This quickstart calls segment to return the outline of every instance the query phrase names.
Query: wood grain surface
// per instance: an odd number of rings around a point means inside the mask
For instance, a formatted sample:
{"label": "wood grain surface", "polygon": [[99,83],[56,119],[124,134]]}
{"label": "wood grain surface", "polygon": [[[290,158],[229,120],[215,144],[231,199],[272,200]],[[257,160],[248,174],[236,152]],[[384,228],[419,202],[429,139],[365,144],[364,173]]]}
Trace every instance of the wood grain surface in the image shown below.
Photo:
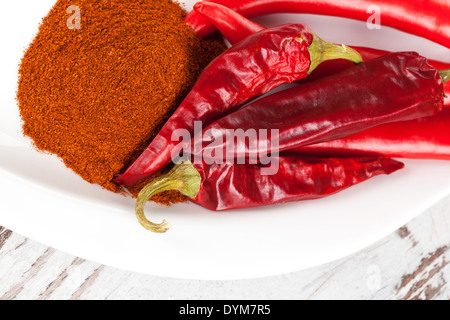
{"label": "wood grain surface", "polygon": [[400,229],[363,250],[352,255],[330,263],[306,270],[267,278],[230,281],[201,281],[166,278],[140,274],[114,268],[84,260],[43,245],[4,228],[0,226],[0,300],[24,299],[43,300],[168,299],[359,299],[426,300],[450,298],[450,197],[441,201]]}

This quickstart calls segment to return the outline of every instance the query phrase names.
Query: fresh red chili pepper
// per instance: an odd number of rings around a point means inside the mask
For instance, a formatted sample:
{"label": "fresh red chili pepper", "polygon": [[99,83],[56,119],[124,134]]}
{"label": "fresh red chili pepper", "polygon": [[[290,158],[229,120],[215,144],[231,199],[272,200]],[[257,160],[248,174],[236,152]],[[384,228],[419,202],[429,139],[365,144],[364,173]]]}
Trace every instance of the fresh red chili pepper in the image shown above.
{"label": "fresh red chili pepper", "polygon": [[[279,129],[279,141],[275,150],[271,149],[272,145],[256,139],[257,148],[249,148],[242,154],[233,148],[234,158],[249,157],[258,160],[258,152],[271,157],[274,151],[292,150],[296,147],[340,138],[385,122],[413,119],[436,113],[441,110],[443,99],[442,78],[447,73],[440,73],[426,63],[426,59],[415,53],[391,53],[340,73],[309,84],[286,90],[258,100],[229,115],[214,122],[204,132],[211,130],[214,152],[220,147],[226,151],[226,144],[222,145],[215,140],[225,142],[228,129]],[[191,198],[193,202],[212,210],[225,210],[267,205],[283,202],[320,198],[344,189],[379,173],[388,173],[404,165],[391,159],[374,157],[328,158],[286,155],[276,158],[277,164],[273,174],[263,173],[262,169],[271,169],[261,163],[238,164],[225,162],[227,156],[217,162],[211,161],[203,153],[209,149],[210,144],[203,145],[203,140],[198,152],[189,155],[193,163],[178,164],[167,176],[162,176],[142,189],[136,205],[136,214],[141,224],[153,232],[166,232],[169,226],[166,222],[155,224],[147,220],[144,214],[144,207],[149,198],[160,191],[177,190]]]}
{"label": "fresh red chili pepper", "polygon": [[[226,6],[248,18],[277,13],[303,13],[336,16],[364,21],[368,20],[372,13],[368,13],[368,9],[375,4],[380,11],[382,24],[412,34],[420,36],[450,48],[450,22],[448,18],[450,14],[450,2],[438,0],[420,1],[388,0],[379,0],[375,2],[371,0],[338,1],[334,0],[212,0],[212,1]],[[193,10],[187,15],[185,22],[193,28],[199,37],[204,37],[215,30],[214,26],[203,16]]]}
{"label": "fresh red chili pepper", "polygon": [[398,158],[425,159],[450,160],[450,109],[445,109],[437,115],[409,121],[384,124],[341,139],[300,147],[289,150],[290,153],[297,154],[315,154],[323,156],[352,156],[366,154],[375,154]]}
{"label": "fresh red chili pepper", "polygon": [[259,96],[284,83],[296,81],[305,77],[323,61],[330,59],[342,58],[351,60],[357,63],[361,62],[360,55],[353,50],[343,46],[334,45],[323,41],[311,32],[307,26],[299,24],[288,24],[263,30],[249,37],[229,49],[217,58],[205,69],[188,95],[141,156],[120,176],[115,178],[115,182],[128,186],[148,177],[168,164],[172,158],[172,153],[179,143],[170,139],[174,130],[183,129],[192,134],[194,129],[194,121],[200,121],[205,126],[226,114],[231,112],[247,101]]}
{"label": "fresh red chili pepper", "polygon": [[[205,16],[224,36],[232,45],[244,39],[254,33],[266,28],[246,18],[240,14],[223,5],[213,2],[206,2],[202,1],[195,4],[193,9],[197,12]],[[355,65],[346,60],[337,59],[324,62],[315,69],[308,77],[297,82],[300,83],[307,83],[326,76],[340,72]],[[390,52],[381,50],[364,47],[360,47],[350,46],[355,50],[361,54],[363,61],[373,60]],[[438,70],[450,69],[450,64],[433,60],[427,61]],[[444,91],[450,93],[450,82],[444,83]],[[450,107],[450,96],[445,98],[444,107]]]}
{"label": "fresh red chili pepper", "polygon": [[[310,83],[285,90],[260,99],[216,121],[209,126],[195,139],[198,145],[190,152],[196,157],[212,157],[216,159],[221,155],[226,159],[259,158],[261,154],[266,155],[303,146],[339,139],[378,125],[391,122],[412,120],[436,114],[442,110],[444,93],[441,76],[446,78],[450,71],[438,71],[427,63],[427,59],[414,52],[400,52],[389,54],[369,61],[339,73]],[[238,130],[246,134],[236,147],[234,139],[230,148],[230,133]],[[257,136],[260,130],[264,130],[264,135]]]}
{"label": "fresh red chili pepper", "polygon": [[190,198],[195,203],[211,210],[226,210],[270,205],[284,202],[317,199],[333,194],[380,174],[389,174],[404,167],[403,163],[384,157],[328,158],[286,156],[277,158],[279,170],[268,176],[263,170],[266,166],[259,164],[250,165],[228,164],[213,164],[185,162],[177,165],[167,174],[158,178],[141,190],[136,203],[136,215],[142,226],[151,231],[158,233],[163,233],[169,230],[170,224],[164,220],[161,224],[150,222],[144,214],[144,206],[152,195],[168,190],[177,190]]}
{"label": "fresh red chili pepper", "polygon": [[206,2],[202,1],[194,4],[194,10],[207,17],[232,45],[237,43],[251,35],[264,29],[264,27],[246,18],[240,14],[222,5],[212,2]]}
{"label": "fresh red chili pepper", "polygon": [[200,1],[195,4],[192,12],[196,12],[201,16],[208,21],[233,45],[239,42],[249,36],[266,28],[263,26],[247,18],[224,5],[218,3],[206,1]]}

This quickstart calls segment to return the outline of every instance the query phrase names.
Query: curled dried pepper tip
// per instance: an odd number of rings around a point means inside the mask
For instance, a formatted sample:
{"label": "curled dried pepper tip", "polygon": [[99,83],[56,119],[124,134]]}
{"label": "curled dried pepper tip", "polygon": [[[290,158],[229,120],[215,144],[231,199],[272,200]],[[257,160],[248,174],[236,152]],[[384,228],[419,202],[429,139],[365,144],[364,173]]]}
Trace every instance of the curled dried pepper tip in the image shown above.
{"label": "curled dried pepper tip", "polygon": [[450,69],[444,69],[446,70],[442,70],[438,71],[441,78],[444,83],[450,80]]}
{"label": "curled dried pepper tip", "polygon": [[327,42],[323,40],[314,33],[313,42],[309,45],[308,50],[310,54],[310,61],[311,59],[310,67],[308,73],[310,73],[319,65],[323,62],[328,60],[343,59],[351,61],[356,64],[359,64],[363,62],[361,55],[355,50],[347,46],[343,45],[338,45]]}
{"label": "curled dried pepper tip", "polygon": [[144,187],[139,194],[137,200],[135,209],[136,217],[141,225],[148,230],[157,233],[165,233],[170,229],[171,224],[165,221],[159,224],[151,222],[146,218],[144,210],[146,204],[151,197],[156,194],[165,191],[172,190],[176,190],[191,198],[195,198],[199,191],[200,190],[201,176],[190,161],[185,161],[176,165],[171,171],[164,175],[162,175]]}

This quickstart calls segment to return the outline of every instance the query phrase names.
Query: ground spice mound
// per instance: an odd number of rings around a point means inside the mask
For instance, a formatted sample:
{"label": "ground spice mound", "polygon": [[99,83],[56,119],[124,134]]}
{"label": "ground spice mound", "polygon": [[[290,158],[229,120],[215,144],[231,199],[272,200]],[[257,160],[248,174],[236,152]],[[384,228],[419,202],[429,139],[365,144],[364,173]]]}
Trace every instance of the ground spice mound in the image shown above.
{"label": "ground spice mound", "polygon": [[[59,0],[40,26],[38,34],[25,53],[21,64],[17,98],[23,122],[23,133],[32,139],[37,149],[58,155],[66,165],[88,182],[98,184],[111,191],[120,192],[120,187],[112,182],[114,175],[122,172],[140,155],[188,92],[205,66],[225,49],[222,39],[217,36],[202,40],[198,39],[192,29],[182,21],[186,13],[177,3],[170,0]],[[80,29],[69,27],[71,13],[69,6],[77,6],[81,11]],[[165,203],[182,201],[184,197],[173,192],[160,195],[155,201]],[[137,193],[139,189],[133,188],[133,194]]]}

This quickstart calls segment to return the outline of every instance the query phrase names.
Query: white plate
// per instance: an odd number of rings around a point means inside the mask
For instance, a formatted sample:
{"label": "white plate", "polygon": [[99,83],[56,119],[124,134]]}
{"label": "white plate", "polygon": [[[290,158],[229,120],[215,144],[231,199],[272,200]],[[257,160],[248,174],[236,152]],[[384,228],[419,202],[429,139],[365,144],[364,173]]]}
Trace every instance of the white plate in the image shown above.
{"label": "white plate", "polygon": [[[41,19],[53,5],[53,0],[19,0],[2,3],[3,14],[0,24],[2,36],[0,87],[0,175],[1,179],[0,224],[30,238],[85,259],[128,270],[161,276],[202,279],[232,279],[261,277],[295,271],[335,260],[365,247],[400,227],[450,192],[450,162],[438,161],[405,161],[406,168],[389,176],[379,176],[336,195],[321,200],[293,203],[263,208],[220,213],[210,212],[192,204],[177,205],[170,208],[149,207],[153,220],[167,218],[174,227],[165,235],[150,233],[140,227],[133,214],[134,201],[111,193],[85,182],[69,170],[56,157],[41,154],[32,149],[29,142],[22,137],[20,120],[15,99],[18,65],[24,49],[32,39]],[[305,15],[278,15],[257,20],[269,25],[299,21],[307,23],[318,34],[327,40],[355,45],[364,45],[392,50],[416,50],[432,58],[450,61],[449,50],[433,43],[384,27],[380,30],[367,30],[365,23],[343,19]]]}

